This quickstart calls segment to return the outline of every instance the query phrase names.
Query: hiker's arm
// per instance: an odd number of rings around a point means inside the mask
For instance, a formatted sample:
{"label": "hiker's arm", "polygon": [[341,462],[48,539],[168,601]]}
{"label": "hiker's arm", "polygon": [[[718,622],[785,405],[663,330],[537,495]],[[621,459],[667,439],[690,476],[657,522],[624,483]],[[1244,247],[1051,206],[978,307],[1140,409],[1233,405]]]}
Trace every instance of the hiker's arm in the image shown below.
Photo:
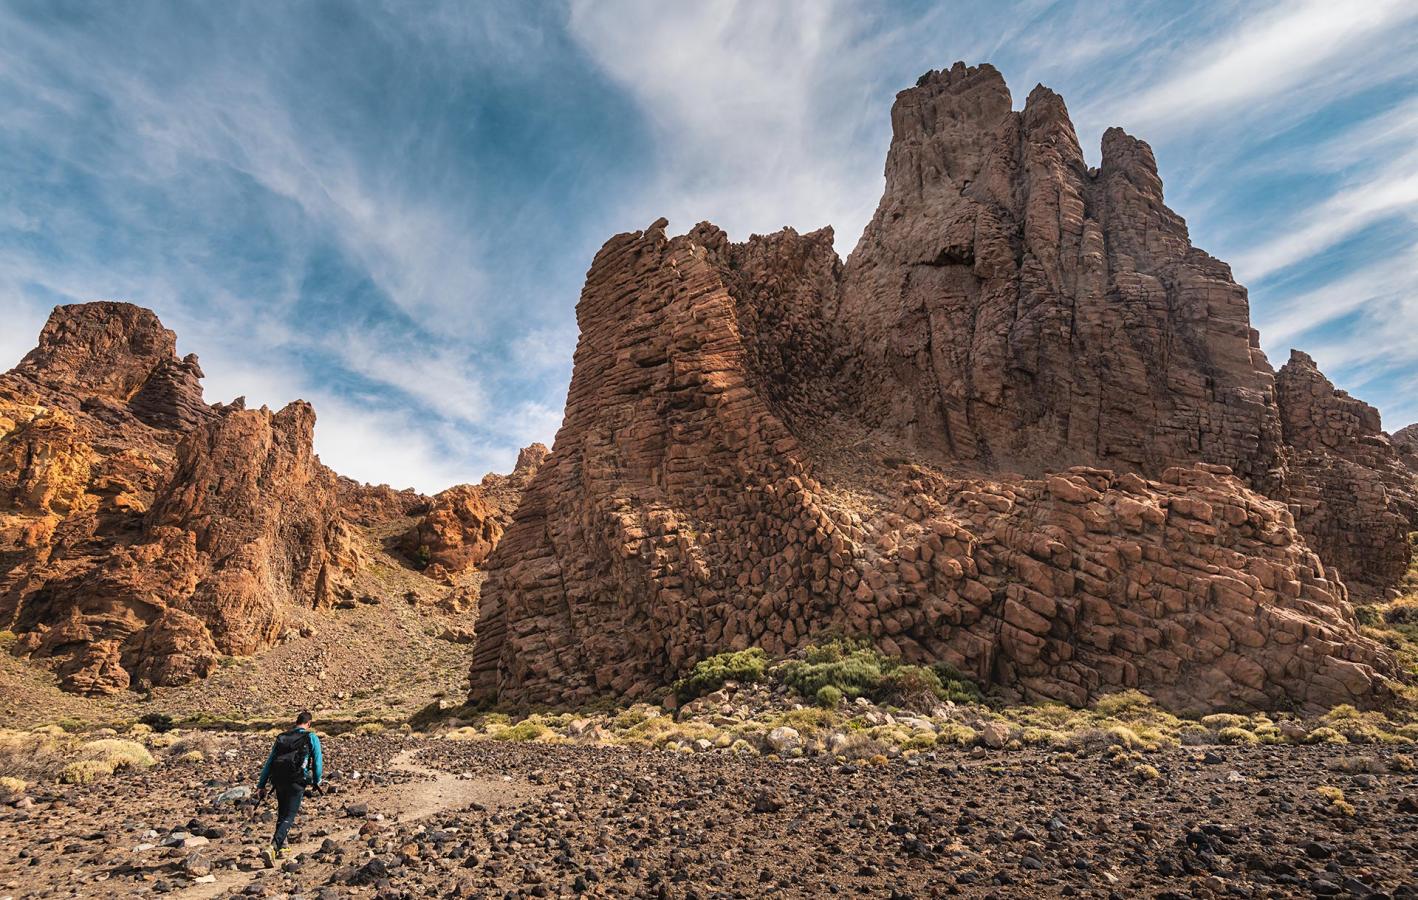
{"label": "hiker's arm", "polygon": [[268,781],[270,770],[275,756],[276,746],[273,742],[272,747],[264,764],[259,777],[257,788],[258,792],[264,790]]}
{"label": "hiker's arm", "polygon": [[317,735],[312,731],[310,735],[311,747],[312,751],[311,756],[311,762],[313,777],[313,783],[317,785],[321,784],[323,780],[323,757],[321,743]]}

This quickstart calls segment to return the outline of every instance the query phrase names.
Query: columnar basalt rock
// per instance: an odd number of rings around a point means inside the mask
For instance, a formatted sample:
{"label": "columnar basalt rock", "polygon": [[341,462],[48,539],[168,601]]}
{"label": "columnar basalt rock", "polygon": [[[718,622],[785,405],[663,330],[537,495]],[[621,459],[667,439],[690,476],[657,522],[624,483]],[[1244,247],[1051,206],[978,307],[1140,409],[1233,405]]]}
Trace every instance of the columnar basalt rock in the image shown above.
{"label": "columnar basalt rock", "polygon": [[831,250],[832,233],[782,232],[736,244],[707,223],[669,239],[664,221],[611,239],[595,258],[576,312],[581,330],[563,426],[506,534],[487,562],[472,680],[474,698],[559,703],[650,694],[706,655],[753,645],[781,654],[824,632],[857,634],[912,661],[946,660],[979,679],[1028,696],[1080,704],[1106,690],[1139,686],[1179,709],[1312,707],[1382,702],[1395,662],[1356,630],[1345,587],[1295,528],[1274,375],[1250,326],[1245,293],[1223,264],[1190,246],[1183,221],[1165,207],[1151,149],[1114,128],[1105,135],[1102,169],[1087,169],[1060,98],[1039,87],[1019,113],[995,70],[956,65],[898,96],[883,203],[845,267]]}
{"label": "columnar basalt rock", "polygon": [[1200,461],[1228,465],[1257,488],[1275,482],[1280,431],[1273,401],[1273,375],[1250,326],[1246,291],[1232,281],[1228,267],[1191,246],[1184,221],[1165,206],[1155,161],[1148,145],[1112,128],[1103,137],[1101,168],[1089,170],[1061,98],[1040,85],[1019,111],[1012,111],[1010,93],[995,68],[957,66],[928,74],[896,99],[884,197],[847,264],[836,315],[862,366],[866,421],[949,458],[1035,474],[1064,460],[1156,475],[1172,464]]}
{"label": "columnar basalt rock", "polygon": [[1418,475],[1404,459],[1394,441],[1382,431],[1379,410],[1335,388],[1306,353],[1295,351],[1277,374],[1277,397],[1286,444],[1290,450],[1287,494],[1301,527],[1326,562],[1335,567],[1355,587],[1370,594],[1402,577],[1409,565],[1408,533],[1418,528]]}

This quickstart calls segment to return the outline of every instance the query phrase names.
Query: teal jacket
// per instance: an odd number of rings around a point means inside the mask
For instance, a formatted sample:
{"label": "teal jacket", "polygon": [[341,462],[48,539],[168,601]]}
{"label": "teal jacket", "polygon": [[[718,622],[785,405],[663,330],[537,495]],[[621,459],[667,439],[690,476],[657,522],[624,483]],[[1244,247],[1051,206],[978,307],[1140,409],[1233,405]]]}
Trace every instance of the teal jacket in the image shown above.
{"label": "teal jacket", "polygon": [[[323,779],[323,760],[321,744],[317,734],[308,729],[296,726],[308,734],[311,746],[311,751],[306,760],[307,771],[309,775],[308,784],[319,785]],[[270,774],[270,770],[276,754],[276,745],[273,741],[272,748],[262,769],[256,789],[261,790],[266,787]]]}

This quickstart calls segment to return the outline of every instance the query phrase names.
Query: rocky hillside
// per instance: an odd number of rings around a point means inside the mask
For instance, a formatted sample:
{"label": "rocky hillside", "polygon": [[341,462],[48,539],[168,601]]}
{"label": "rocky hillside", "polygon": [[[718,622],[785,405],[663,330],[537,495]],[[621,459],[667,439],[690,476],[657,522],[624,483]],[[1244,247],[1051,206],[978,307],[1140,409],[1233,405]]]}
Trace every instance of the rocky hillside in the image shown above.
{"label": "rocky hillside", "polygon": [[[441,581],[400,590],[397,598],[437,596],[484,558],[502,531],[473,517],[440,515],[444,500],[349,482],[322,465],[313,452],[314,410],[299,400],[278,411],[206,404],[197,357],[177,358],[175,336],[149,311],[129,304],[102,302],[56,308],[33,351],[0,379],[0,629],[13,633],[15,652],[51,664],[65,689],[94,695],[185,682],[210,675],[223,656],[254,654],[293,632],[312,611],[391,597],[390,579],[371,576],[371,557],[401,564],[385,554],[387,534],[436,534]],[[483,486],[453,489],[472,496],[495,495],[489,507],[505,518],[538,454],[531,449],[520,475],[488,477]]]}
{"label": "rocky hillside", "polygon": [[671,239],[665,221],[611,239],[594,260],[577,311],[581,331],[563,427],[486,569],[472,696],[565,704],[605,694],[645,696],[708,655],[757,645],[777,655],[824,631],[869,636],[880,649],[914,662],[947,662],[976,679],[1025,696],[1081,704],[1104,689],[1142,687],[1176,708],[1370,706],[1388,695],[1394,660],[1357,631],[1344,577],[1367,594],[1384,588],[1407,564],[1414,476],[1368,409],[1295,365],[1277,382],[1228,267],[1190,245],[1184,221],[1166,206],[1151,149],[1116,128],[1105,133],[1101,168],[1087,167],[1062,99],[1040,86],[1019,112],[995,69],[958,64],[897,95],[883,200],[848,261],[835,256],[830,229],[802,236],[790,229],[736,245],[709,223]]}

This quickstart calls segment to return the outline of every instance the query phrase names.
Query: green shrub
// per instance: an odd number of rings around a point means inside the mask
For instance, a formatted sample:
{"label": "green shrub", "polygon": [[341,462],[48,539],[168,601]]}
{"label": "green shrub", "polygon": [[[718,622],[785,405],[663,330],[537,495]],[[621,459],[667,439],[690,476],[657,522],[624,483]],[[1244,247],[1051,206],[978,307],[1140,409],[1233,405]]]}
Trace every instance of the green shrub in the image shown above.
{"label": "green shrub", "polygon": [[501,741],[524,742],[535,741],[548,734],[550,730],[544,724],[528,719],[513,725],[492,732],[489,736],[492,740]]}
{"label": "green shrub", "polygon": [[961,704],[978,703],[984,701],[984,696],[976,684],[948,663],[938,661],[931,668],[941,684],[941,690],[937,695],[942,699]]}
{"label": "green shrub", "polygon": [[842,640],[835,640],[819,645],[810,645],[803,649],[803,658],[785,663],[781,670],[783,681],[804,697],[813,697],[824,687],[834,687],[848,698],[876,695],[882,685],[884,676],[883,667],[890,667],[890,660],[881,653],[860,643]]}
{"label": "green shrub", "polygon": [[841,690],[832,685],[824,685],[815,693],[815,700],[818,706],[829,709],[837,707],[842,703],[844,696]]}
{"label": "green shrub", "polygon": [[931,667],[907,664],[882,653],[863,641],[836,639],[803,648],[801,658],[788,661],[776,670],[783,682],[802,696],[815,698],[826,688],[832,688],[844,698],[866,697],[876,702],[916,708],[946,699],[963,704],[982,700],[979,689],[947,664],[939,663]]}
{"label": "green shrub", "polygon": [[757,647],[739,651],[718,654],[697,662],[688,675],[674,683],[673,689],[679,702],[684,703],[718,690],[727,682],[755,683],[763,680],[768,662],[767,654]]}
{"label": "green shrub", "polygon": [[1227,744],[1247,745],[1260,743],[1260,739],[1255,733],[1238,726],[1228,726],[1220,729],[1217,736],[1222,743]]}
{"label": "green shrub", "polygon": [[931,705],[943,697],[945,692],[940,677],[931,669],[913,665],[900,665],[885,672],[875,694],[878,699],[896,705],[909,708]]}

